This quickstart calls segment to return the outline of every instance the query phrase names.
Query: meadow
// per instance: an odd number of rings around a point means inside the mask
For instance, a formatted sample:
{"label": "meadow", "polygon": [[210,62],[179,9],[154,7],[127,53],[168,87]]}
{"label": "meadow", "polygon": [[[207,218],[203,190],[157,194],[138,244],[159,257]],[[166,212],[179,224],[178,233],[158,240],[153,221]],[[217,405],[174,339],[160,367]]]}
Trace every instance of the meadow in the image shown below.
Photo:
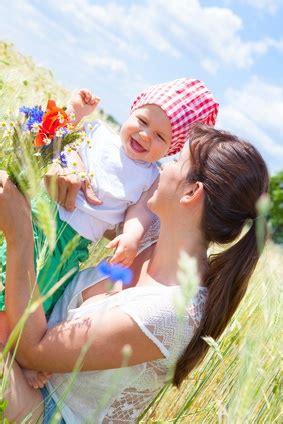
{"label": "meadow", "polygon": [[[203,363],[187,378],[179,391],[169,386],[164,388],[154,401],[140,417],[138,422],[145,423],[259,423],[283,423],[282,410],[282,374],[281,370],[282,352],[282,299],[283,255],[282,246],[276,245],[268,241],[251,281],[246,295],[235,315],[219,341],[207,340],[211,346],[209,353]],[[0,41],[0,122],[6,120],[8,115],[16,113],[21,106],[45,105],[48,98],[54,98],[60,105],[66,105],[70,96],[70,92],[55,82],[51,72],[34,64],[32,60],[19,54],[13,46]],[[92,251],[87,265],[93,265],[103,254],[103,242]],[[0,162],[1,168],[6,166],[8,157],[0,153]],[[4,404],[2,379],[0,383],[0,409]],[[105,113],[97,111],[94,116],[107,121],[109,119]]]}

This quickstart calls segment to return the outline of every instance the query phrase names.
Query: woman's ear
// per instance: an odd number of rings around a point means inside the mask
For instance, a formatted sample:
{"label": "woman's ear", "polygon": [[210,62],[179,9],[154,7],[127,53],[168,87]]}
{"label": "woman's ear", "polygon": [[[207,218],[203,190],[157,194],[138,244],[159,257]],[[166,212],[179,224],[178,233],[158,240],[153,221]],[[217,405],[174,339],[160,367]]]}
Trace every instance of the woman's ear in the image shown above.
{"label": "woman's ear", "polygon": [[185,187],[184,192],[180,200],[180,203],[186,205],[184,204],[190,203],[201,200],[203,196],[204,192],[203,182],[195,182],[197,183],[190,184]]}

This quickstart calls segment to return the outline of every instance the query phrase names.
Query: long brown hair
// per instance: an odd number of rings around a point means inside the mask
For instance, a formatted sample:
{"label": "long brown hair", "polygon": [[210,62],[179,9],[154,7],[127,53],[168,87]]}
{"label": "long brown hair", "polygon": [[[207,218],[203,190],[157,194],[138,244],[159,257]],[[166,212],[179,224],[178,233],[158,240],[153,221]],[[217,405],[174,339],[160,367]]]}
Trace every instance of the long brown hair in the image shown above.
{"label": "long brown hair", "polygon": [[190,136],[191,168],[187,177],[187,182],[194,182],[199,181],[203,183],[205,193],[204,208],[202,219],[202,230],[208,243],[224,244],[233,242],[240,234],[246,222],[251,220],[251,227],[241,239],[225,251],[210,256],[208,269],[203,282],[208,290],[208,296],[204,313],[200,325],[182,356],[178,359],[173,379],[173,384],[178,387],[191,370],[202,360],[208,349],[208,345],[203,339],[204,335],[217,339],[222,333],[244,295],[246,291],[249,279],[255,267],[259,257],[256,234],[256,225],[255,221],[257,216],[256,203],[260,196],[268,191],[268,172],[264,161],[258,151],[249,143],[239,139],[232,134],[199,124],[193,128]]}

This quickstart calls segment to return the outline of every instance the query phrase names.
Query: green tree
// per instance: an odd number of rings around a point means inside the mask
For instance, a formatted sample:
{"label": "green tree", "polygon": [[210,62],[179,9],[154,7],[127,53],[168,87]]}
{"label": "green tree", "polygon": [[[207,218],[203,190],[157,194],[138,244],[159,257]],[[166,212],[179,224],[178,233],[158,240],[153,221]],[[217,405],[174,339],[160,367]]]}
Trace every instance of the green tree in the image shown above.
{"label": "green tree", "polygon": [[269,221],[271,225],[271,234],[274,241],[278,243],[283,243],[283,171],[279,171],[278,173],[270,178],[270,191],[271,205],[270,216]]}

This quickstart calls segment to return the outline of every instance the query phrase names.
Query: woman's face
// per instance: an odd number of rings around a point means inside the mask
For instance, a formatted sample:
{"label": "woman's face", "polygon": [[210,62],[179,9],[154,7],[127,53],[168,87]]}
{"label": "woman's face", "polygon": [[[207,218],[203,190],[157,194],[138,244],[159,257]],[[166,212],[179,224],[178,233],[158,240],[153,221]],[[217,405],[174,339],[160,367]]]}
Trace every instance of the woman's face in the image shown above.
{"label": "woman's face", "polygon": [[156,190],[148,201],[148,205],[151,210],[155,213],[159,215],[159,211],[164,211],[172,205],[173,207],[173,202],[179,202],[180,198],[180,194],[183,187],[183,182],[186,182],[186,177],[188,173],[189,169],[189,151],[187,150],[181,153],[178,160],[174,160],[162,166],[162,169],[160,173],[160,178],[158,186]]}

